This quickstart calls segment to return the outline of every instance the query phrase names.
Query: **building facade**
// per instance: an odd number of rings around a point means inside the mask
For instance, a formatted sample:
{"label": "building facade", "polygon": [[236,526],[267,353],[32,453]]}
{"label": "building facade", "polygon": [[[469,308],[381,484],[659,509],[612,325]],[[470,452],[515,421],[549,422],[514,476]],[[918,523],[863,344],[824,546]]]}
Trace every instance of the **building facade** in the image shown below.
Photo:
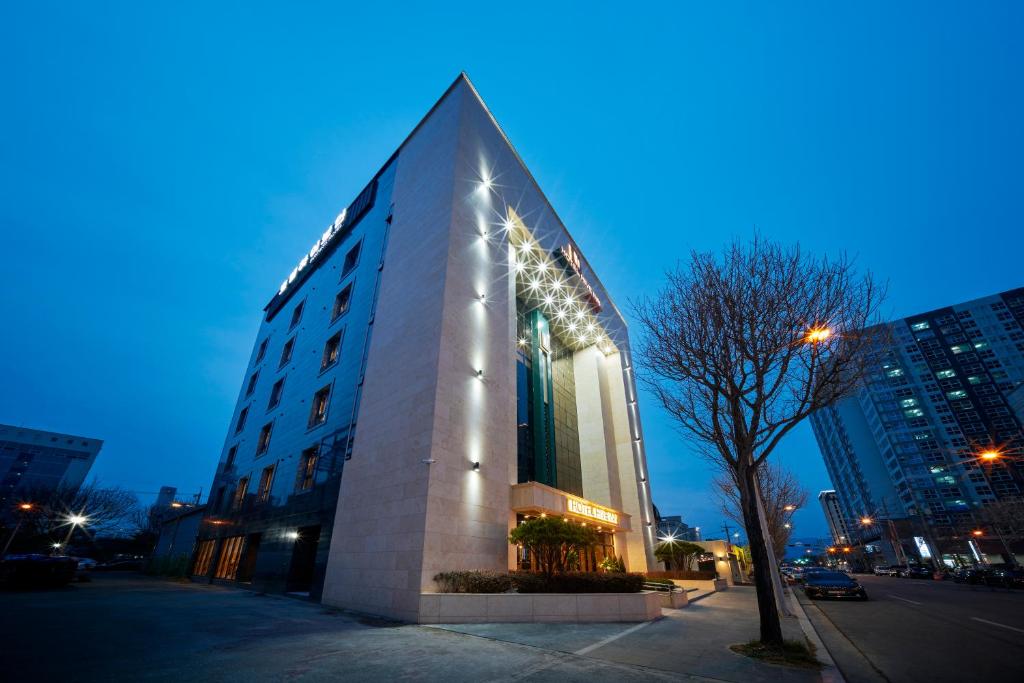
{"label": "building facade", "polygon": [[859,394],[812,415],[812,422],[847,528],[864,542],[892,546],[894,557],[929,559],[937,552],[947,564],[988,555],[1011,554],[995,540],[996,532],[987,521],[984,508],[993,501],[1020,496],[1024,486],[1021,421],[1010,400],[1024,382],[1024,288],[912,316],[888,325],[890,337],[874,349],[870,371]]}
{"label": "building facade", "polygon": [[597,528],[603,541],[581,564],[592,568],[610,553],[622,557],[631,571],[643,571],[653,564],[653,514],[626,322],[466,76],[460,76],[350,205],[339,214],[276,291],[267,306],[228,432],[192,565],[194,576],[249,582],[262,589],[307,593],[329,604],[411,621],[419,621],[421,595],[434,589],[433,575],[445,570],[530,568],[530,558],[506,540],[511,527],[533,515],[555,515]]}
{"label": "building facade", "polygon": [[82,485],[102,446],[103,440],[73,435],[0,424],[0,514],[6,519],[16,504],[43,492],[60,489],[76,490]]}
{"label": "building facade", "polygon": [[691,527],[682,520],[681,516],[675,515],[673,516],[662,516],[657,518],[657,537],[662,540],[667,539],[672,539],[693,542],[701,541],[700,527]]}
{"label": "building facade", "polygon": [[819,492],[818,499],[829,527],[831,539],[834,545],[847,545],[853,542],[845,517],[840,506],[836,490],[827,490]]}

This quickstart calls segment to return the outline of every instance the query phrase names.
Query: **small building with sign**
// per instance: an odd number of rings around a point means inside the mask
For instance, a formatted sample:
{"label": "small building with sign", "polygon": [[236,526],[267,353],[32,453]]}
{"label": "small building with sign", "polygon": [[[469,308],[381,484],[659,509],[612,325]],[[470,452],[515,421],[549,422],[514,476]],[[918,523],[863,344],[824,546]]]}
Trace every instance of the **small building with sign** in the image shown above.
{"label": "small building with sign", "polygon": [[326,604],[418,622],[437,573],[441,571],[530,569],[530,558],[508,542],[509,531],[526,518],[551,515],[596,528],[602,540],[580,564],[594,570],[606,556],[622,557],[629,571],[653,569],[654,520],[627,326],[613,300],[468,79],[461,74],[355,199],[324,229],[310,229],[317,239],[272,290],[228,430],[191,569],[196,580],[244,582],[263,590],[308,594]]}

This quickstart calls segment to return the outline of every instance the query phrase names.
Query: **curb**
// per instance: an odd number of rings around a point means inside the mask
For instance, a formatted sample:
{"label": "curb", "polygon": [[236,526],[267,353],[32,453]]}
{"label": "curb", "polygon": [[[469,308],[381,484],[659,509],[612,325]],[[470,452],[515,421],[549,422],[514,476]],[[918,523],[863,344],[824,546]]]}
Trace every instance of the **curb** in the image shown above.
{"label": "curb", "polygon": [[791,604],[791,608],[798,620],[806,638],[816,647],[816,656],[823,665],[820,675],[823,683],[847,683],[820,637],[808,618],[794,591],[790,589],[788,598]]}

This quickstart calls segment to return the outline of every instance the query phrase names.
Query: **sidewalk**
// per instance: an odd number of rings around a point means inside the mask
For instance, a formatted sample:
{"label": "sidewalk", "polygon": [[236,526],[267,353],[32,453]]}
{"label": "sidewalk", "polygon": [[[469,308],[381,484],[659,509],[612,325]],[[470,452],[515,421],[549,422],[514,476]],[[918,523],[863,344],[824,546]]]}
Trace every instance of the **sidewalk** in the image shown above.
{"label": "sidewalk", "polygon": [[[456,632],[562,652],[613,663],[638,666],[659,671],[740,683],[817,683],[820,679],[819,672],[766,664],[732,652],[728,646],[757,638],[759,626],[755,593],[753,587],[740,586],[708,596],[682,610],[664,610],[664,619],[637,625],[617,624],[466,624],[435,627]],[[783,619],[784,636],[788,639],[805,640],[797,619]]]}

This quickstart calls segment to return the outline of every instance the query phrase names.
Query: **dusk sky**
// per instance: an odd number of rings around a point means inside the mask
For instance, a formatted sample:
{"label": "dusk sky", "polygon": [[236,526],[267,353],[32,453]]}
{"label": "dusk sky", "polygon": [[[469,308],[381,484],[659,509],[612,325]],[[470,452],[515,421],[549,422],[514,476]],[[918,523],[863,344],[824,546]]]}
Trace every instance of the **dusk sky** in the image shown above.
{"label": "dusk sky", "polygon": [[[900,317],[1023,285],[1024,6],[1019,3],[805,3],[716,3],[679,10],[598,2],[555,11],[553,3],[410,7],[395,3],[376,15],[331,4],[282,7],[219,3],[165,6],[23,3],[8,6],[0,30],[2,89],[0,163],[0,422],[105,439],[92,473],[100,482],[137,491],[147,503],[162,484],[207,493],[265,303],[328,222],[350,202],[462,69],[467,72],[620,308],[659,288],[665,272],[692,249],[711,250],[754,231],[818,254],[848,253],[890,285],[886,316]],[[649,396],[640,396],[655,504],[715,536],[723,520],[709,489],[711,473]],[[815,494],[830,484],[808,423],[789,436],[773,457],[796,471],[811,495],[794,519],[797,538],[827,533]]]}

